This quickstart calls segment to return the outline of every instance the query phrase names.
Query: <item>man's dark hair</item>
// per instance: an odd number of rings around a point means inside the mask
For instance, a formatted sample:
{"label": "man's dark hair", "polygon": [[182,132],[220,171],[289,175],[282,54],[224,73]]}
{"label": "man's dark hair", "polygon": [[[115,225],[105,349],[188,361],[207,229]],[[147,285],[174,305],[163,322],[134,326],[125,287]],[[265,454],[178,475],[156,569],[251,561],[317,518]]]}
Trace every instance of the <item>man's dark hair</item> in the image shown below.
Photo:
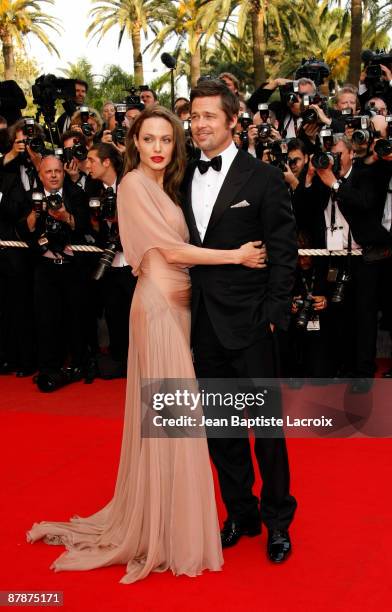
{"label": "man's dark hair", "polygon": [[84,86],[86,90],[86,93],[88,93],[88,83],[86,81],[79,79],[75,79],[75,86],[76,84]]}
{"label": "man's dark hair", "polygon": [[102,163],[105,159],[109,159],[112,164],[117,175],[119,178],[122,174],[124,162],[123,157],[115,147],[112,143],[103,143],[101,142],[94,145],[90,148],[90,152],[92,151],[96,151],[99,159]]}
{"label": "man's dark hair", "polygon": [[77,139],[79,143],[85,146],[87,146],[87,142],[85,137],[84,134],[76,130],[68,130],[62,134],[61,137],[61,145],[63,146],[65,141],[71,138]]}
{"label": "man's dark hair", "polygon": [[287,152],[291,152],[295,150],[299,150],[304,154],[302,155],[306,155],[309,153],[308,152],[304,143],[301,139],[297,138],[293,138],[288,141],[287,146]]}
{"label": "man's dark hair", "polygon": [[200,81],[195,88],[191,90],[190,97],[191,110],[192,106],[193,100],[197,98],[207,97],[220,96],[221,100],[222,109],[225,113],[228,121],[232,120],[234,116],[239,114],[239,98],[230,90],[227,87],[221,80],[213,79]]}
{"label": "man's dark hair", "polygon": [[150,87],[146,86],[146,87],[141,89],[140,92],[141,93],[143,93],[143,91],[147,91],[151,92],[153,96],[155,101],[158,101],[158,96],[155,90],[151,89]]}

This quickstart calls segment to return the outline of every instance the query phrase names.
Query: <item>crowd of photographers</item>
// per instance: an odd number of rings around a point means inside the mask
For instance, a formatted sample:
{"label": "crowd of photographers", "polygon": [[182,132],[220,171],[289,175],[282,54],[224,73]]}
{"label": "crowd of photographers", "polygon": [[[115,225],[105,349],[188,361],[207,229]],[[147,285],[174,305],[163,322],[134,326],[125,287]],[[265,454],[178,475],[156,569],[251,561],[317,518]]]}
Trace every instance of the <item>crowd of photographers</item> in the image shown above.
{"label": "crowd of photographers", "polygon": [[[27,102],[15,82],[0,83],[0,179],[0,241],[24,240],[29,248],[0,247],[0,373],[16,372],[17,377],[33,376],[40,389],[48,392],[72,381],[126,376],[129,310],[136,281],[123,256],[117,225],[116,192],[121,176],[127,131],[144,107],[158,103],[156,94],[146,86],[132,91],[119,103],[105,102],[101,114],[88,105],[88,86],[83,80],[72,81],[47,75],[38,78],[32,90],[38,110],[36,119],[20,116]],[[280,333],[281,373],[297,386],[303,378],[353,379],[352,392],[368,391],[375,370],[378,325],[392,331],[392,293],[390,287],[392,256],[392,55],[363,52],[364,68],[359,85],[345,84],[335,92],[326,63],[313,59],[302,62],[293,79],[277,78],[261,85],[247,100],[241,95],[238,81],[230,72],[219,76],[241,99],[241,112],[233,136],[235,144],[257,158],[280,167],[290,195],[297,224],[299,249],[320,249],[345,252],[344,256],[299,256],[292,305],[292,323],[288,333]],[[190,105],[186,98],[177,98],[174,109],[184,126],[189,158],[199,155],[192,139]],[[102,351],[98,321],[105,317],[109,347]],[[82,252],[69,245],[98,246],[101,252]],[[64,112],[56,121],[55,101],[63,100]],[[383,374],[392,378],[392,369]]]}

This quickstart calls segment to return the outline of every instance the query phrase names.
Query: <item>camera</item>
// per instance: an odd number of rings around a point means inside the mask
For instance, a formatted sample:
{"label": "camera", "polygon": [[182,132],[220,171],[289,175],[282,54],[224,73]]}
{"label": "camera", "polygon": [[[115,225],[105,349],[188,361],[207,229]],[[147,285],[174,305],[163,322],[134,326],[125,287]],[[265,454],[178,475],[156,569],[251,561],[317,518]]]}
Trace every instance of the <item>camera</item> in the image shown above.
{"label": "camera", "polygon": [[23,140],[26,146],[29,146],[33,152],[37,153],[44,154],[45,150],[45,145],[44,140],[40,137],[34,136],[35,132],[35,122],[33,118],[28,117],[24,119],[24,124],[22,130],[25,137]]}
{"label": "camera", "polygon": [[329,77],[330,71],[329,66],[325,63],[323,59],[317,59],[314,57],[307,59],[303,59],[301,65],[297,70],[295,74],[295,79],[307,78],[312,80],[316,85],[318,87],[323,84],[324,80]]}
{"label": "camera", "polygon": [[332,130],[327,128],[322,128],[319,134],[320,141],[322,148],[326,151],[330,151],[334,143],[333,135],[333,131]]}
{"label": "camera", "polygon": [[114,144],[124,144],[127,132],[127,129],[123,125],[127,109],[127,104],[116,104],[115,109],[115,116],[116,126],[112,134]]}
{"label": "camera", "polygon": [[116,195],[112,187],[108,187],[101,198],[91,198],[89,201],[89,205],[90,211],[95,218],[100,218],[107,221],[113,221],[116,216]]}
{"label": "camera", "polygon": [[73,158],[77,159],[79,161],[83,161],[87,159],[88,149],[76,139],[74,139],[74,145],[71,147],[65,147],[63,150],[63,154],[62,156],[63,162],[67,167],[72,162]]}
{"label": "camera", "polygon": [[318,151],[313,156],[311,160],[312,165],[316,169],[326,169],[331,166],[332,171],[335,176],[338,176],[340,171],[341,165],[340,161],[341,159],[341,153],[338,153]]}
{"label": "camera", "polygon": [[385,117],[387,124],[387,139],[378,139],[374,146],[374,150],[378,157],[381,158],[388,155],[392,154],[392,116],[390,115]]}
{"label": "camera", "polygon": [[272,124],[268,123],[269,117],[269,108],[268,104],[258,104],[258,111],[263,122],[257,126],[259,140],[265,140],[271,136],[271,125]]}
{"label": "camera", "polygon": [[249,143],[248,134],[248,130],[249,126],[253,123],[253,120],[250,114],[246,112],[245,112],[240,115],[238,120],[242,128],[242,131],[239,136],[240,136],[241,143],[244,145]]}
{"label": "camera", "polygon": [[320,123],[319,116],[316,109],[310,108],[310,105],[317,105],[321,107],[326,112],[326,98],[318,94],[312,95],[306,94],[302,96],[301,105],[301,116],[303,125],[316,124]]}
{"label": "camera", "polygon": [[125,98],[125,103],[127,107],[127,110],[131,108],[144,108],[144,107],[137,89],[133,87],[131,88],[123,90],[128,93],[130,94]]}
{"label": "camera", "polygon": [[367,143],[371,143],[374,139],[375,133],[371,126],[370,118],[367,116],[362,116],[358,118],[356,118],[361,120],[360,128],[355,128],[352,137],[352,142],[359,145]]}
{"label": "camera", "polygon": [[314,314],[313,307],[314,300],[312,296],[308,295],[303,299],[297,300],[295,302],[298,308],[297,318],[296,323],[296,327],[299,329],[306,329],[307,326],[310,320],[312,320]]}
{"label": "camera", "polygon": [[369,92],[370,97],[384,94],[389,89],[389,85],[383,78],[382,65],[389,66],[392,62],[392,53],[379,50],[373,51],[366,49],[361,52],[361,58],[364,63],[366,75],[365,80],[365,84]]}
{"label": "camera", "polygon": [[47,210],[56,211],[60,210],[63,205],[63,200],[61,196],[57,193],[56,193],[46,196],[45,200],[46,204],[46,208]]}
{"label": "camera", "polygon": [[337,281],[331,300],[334,304],[339,304],[343,303],[347,285],[351,280],[351,276],[347,270],[342,272],[340,277]]}
{"label": "camera", "polygon": [[285,84],[279,87],[280,95],[282,102],[286,104],[293,104],[298,102],[300,96],[299,91],[298,81],[296,80]]}
{"label": "camera", "polygon": [[80,108],[81,128],[81,129],[83,133],[86,137],[91,137],[93,133],[93,129],[92,127],[88,122],[88,121],[90,114],[89,107],[85,106],[81,106]]}
{"label": "camera", "polygon": [[288,163],[288,157],[287,140],[278,140],[270,143],[270,153],[271,165],[275,166],[282,170],[282,172],[286,172],[286,166]]}
{"label": "camera", "polygon": [[55,103],[57,99],[70,101],[76,96],[75,79],[58,78],[51,74],[47,75],[43,74],[36,79],[34,85],[32,86],[33,102],[38,108],[38,114],[42,114],[47,123],[54,123],[55,119],[56,111]]}
{"label": "camera", "polygon": [[103,277],[105,273],[112,265],[116,252],[120,246],[119,240],[114,240],[108,243],[101,256],[96,269],[93,275],[93,279],[98,281]]}

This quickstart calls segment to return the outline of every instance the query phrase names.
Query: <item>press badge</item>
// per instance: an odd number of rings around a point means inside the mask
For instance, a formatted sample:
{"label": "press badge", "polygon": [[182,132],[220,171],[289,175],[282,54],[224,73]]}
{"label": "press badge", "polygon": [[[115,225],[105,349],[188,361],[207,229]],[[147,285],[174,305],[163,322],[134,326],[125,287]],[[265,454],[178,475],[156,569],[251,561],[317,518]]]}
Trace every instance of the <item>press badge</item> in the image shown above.
{"label": "press badge", "polygon": [[343,228],[338,227],[332,231],[331,228],[327,228],[327,246],[328,250],[333,251],[339,251],[344,249]]}
{"label": "press badge", "polygon": [[320,331],[320,322],[319,317],[317,314],[314,318],[314,319],[308,321],[307,326],[307,331]]}

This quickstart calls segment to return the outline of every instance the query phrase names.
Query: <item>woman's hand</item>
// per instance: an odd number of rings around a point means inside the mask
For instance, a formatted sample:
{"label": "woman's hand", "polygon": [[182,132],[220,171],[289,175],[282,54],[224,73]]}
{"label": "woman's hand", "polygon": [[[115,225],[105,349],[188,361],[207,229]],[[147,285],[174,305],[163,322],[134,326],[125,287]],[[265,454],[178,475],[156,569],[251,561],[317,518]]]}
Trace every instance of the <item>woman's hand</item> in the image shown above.
{"label": "woman's hand", "polygon": [[247,267],[252,268],[265,268],[267,267],[265,262],[266,258],[266,250],[263,245],[262,241],[255,241],[243,244],[238,250],[239,258],[239,263]]}

